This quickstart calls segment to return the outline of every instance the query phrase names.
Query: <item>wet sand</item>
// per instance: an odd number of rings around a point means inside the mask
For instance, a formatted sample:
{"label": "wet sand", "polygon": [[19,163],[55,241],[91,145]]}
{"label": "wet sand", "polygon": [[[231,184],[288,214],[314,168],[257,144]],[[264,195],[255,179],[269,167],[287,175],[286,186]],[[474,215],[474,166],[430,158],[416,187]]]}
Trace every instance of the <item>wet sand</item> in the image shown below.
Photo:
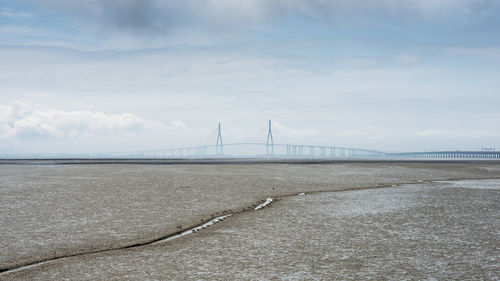
{"label": "wet sand", "polygon": [[[144,243],[179,231],[179,224],[186,228],[211,219],[218,214],[248,210],[211,227],[181,238],[158,244],[62,259],[21,271],[0,275],[0,279],[117,279],[181,279],[185,277],[230,280],[232,275],[242,279],[268,279],[288,276],[292,279],[316,278],[347,273],[348,265],[338,262],[338,247],[349,250],[345,241],[339,240],[338,229],[345,231],[345,237],[350,237],[357,229],[370,228],[371,222],[381,219],[397,233],[403,233],[406,229],[398,229],[394,219],[404,219],[420,230],[419,220],[406,210],[413,208],[410,201],[425,205],[427,199],[412,194],[415,198],[395,209],[401,217],[387,217],[369,202],[373,197],[389,192],[383,202],[398,194],[395,188],[372,189],[386,185],[417,182],[424,180],[442,180],[470,178],[500,178],[500,166],[493,164],[365,163],[305,165],[264,164],[252,165],[173,165],[169,166],[131,165],[0,166],[1,186],[2,214],[1,247],[1,266],[8,268],[54,257],[129,246],[135,243]],[[374,212],[368,221],[362,221],[366,216],[355,216],[355,205],[346,204],[347,208],[338,208],[339,200],[324,194],[348,194],[352,192],[373,192],[358,202]],[[465,208],[463,215],[475,219],[463,221],[464,225],[471,224],[481,218],[491,225],[496,243],[498,236],[498,218],[488,212],[479,214]],[[300,243],[307,245],[317,244],[333,257],[322,262],[300,259],[307,256],[307,248],[299,247]],[[255,207],[269,197],[277,197],[315,191],[333,191],[372,188],[364,191],[324,192],[294,197],[283,197],[271,207],[255,211]],[[492,209],[498,212],[498,191],[494,190],[477,202],[491,205],[488,200],[495,200]],[[391,251],[392,256],[385,259],[397,276],[411,276],[391,261],[398,256]],[[466,196],[456,198],[449,206],[462,206],[469,198],[485,190],[473,190]],[[352,247],[366,247],[375,254],[377,247],[360,239],[351,243]],[[342,209],[352,216],[344,215],[354,228],[338,227]],[[266,261],[283,260],[274,271],[257,270],[267,268]],[[491,246],[491,238],[486,250],[496,250],[485,255],[498,259],[498,247]],[[273,260],[269,260],[271,247],[292,248],[284,252],[275,252]],[[484,268],[469,276],[491,277]],[[313,201],[303,205],[295,204],[296,198]],[[307,230],[320,229],[324,236]],[[431,191],[442,188],[434,184],[429,187]],[[317,212],[323,204],[328,212]],[[314,271],[316,264],[327,269]],[[456,246],[450,250],[461,255]],[[427,208],[421,208],[415,214],[421,214]],[[384,241],[395,242],[399,242],[389,237]],[[302,271],[294,269],[294,264],[301,267]],[[252,229],[252,225],[259,225],[261,229]],[[250,269],[239,268],[246,263]],[[254,261],[244,253],[251,253]],[[412,188],[401,188],[406,193]],[[289,232],[298,234],[290,238]],[[449,194],[437,198],[446,199]],[[445,212],[441,220],[448,218]]]}

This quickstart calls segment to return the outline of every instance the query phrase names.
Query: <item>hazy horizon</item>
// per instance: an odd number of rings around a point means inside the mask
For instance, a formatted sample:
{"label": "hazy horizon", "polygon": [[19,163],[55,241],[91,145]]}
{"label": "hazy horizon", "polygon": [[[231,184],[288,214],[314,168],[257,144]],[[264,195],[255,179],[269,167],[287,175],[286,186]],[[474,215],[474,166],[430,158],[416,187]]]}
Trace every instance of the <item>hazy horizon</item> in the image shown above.
{"label": "hazy horizon", "polygon": [[162,149],[177,147],[216,144],[217,123],[221,121],[224,143],[266,142],[268,119],[273,120],[274,142],[354,147],[384,151],[478,150],[484,147],[500,148],[500,31],[500,2],[492,0],[440,0],[378,1],[304,0],[282,1],[249,0],[245,1],[109,0],[40,0],[0,1],[0,154],[59,153],[100,153]]}

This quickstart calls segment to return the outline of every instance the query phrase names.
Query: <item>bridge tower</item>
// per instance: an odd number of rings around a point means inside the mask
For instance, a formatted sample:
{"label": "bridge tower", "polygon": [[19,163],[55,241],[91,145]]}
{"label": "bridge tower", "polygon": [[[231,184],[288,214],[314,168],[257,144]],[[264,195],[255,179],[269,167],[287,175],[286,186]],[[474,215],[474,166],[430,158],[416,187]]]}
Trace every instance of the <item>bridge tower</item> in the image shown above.
{"label": "bridge tower", "polygon": [[273,155],[274,153],[274,143],[272,133],[271,124],[271,120],[269,120],[268,127],[268,132],[266,144],[266,154],[269,155]]}
{"label": "bridge tower", "polygon": [[223,143],[221,134],[221,130],[220,121],[218,124],[218,131],[216,145],[216,154],[218,155],[222,155],[223,153]]}

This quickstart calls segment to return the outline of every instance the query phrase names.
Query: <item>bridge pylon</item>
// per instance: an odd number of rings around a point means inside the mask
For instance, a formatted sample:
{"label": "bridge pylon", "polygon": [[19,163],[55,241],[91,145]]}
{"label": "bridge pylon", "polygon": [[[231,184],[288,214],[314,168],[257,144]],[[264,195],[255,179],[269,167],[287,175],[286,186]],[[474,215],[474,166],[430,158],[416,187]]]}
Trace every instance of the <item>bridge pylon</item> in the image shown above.
{"label": "bridge pylon", "polygon": [[274,144],[272,132],[271,125],[271,120],[269,120],[268,127],[268,132],[266,144],[266,154],[269,155],[273,155],[274,153]]}
{"label": "bridge pylon", "polygon": [[223,144],[221,132],[221,126],[219,121],[218,126],[218,131],[216,145],[216,155],[222,155],[223,153]]}

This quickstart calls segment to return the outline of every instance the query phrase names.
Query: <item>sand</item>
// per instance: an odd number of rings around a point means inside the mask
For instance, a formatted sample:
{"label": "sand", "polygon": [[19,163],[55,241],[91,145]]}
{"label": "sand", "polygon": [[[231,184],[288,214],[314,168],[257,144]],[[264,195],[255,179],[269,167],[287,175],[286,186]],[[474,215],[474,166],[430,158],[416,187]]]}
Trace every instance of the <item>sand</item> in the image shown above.
{"label": "sand", "polygon": [[[347,164],[311,165],[262,164],[256,165],[122,165],[0,166],[0,185],[2,214],[1,247],[1,267],[8,268],[56,257],[129,246],[135,243],[145,243],[179,231],[180,224],[184,228],[198,224],[224,212],[248,211],[232,216],[223,222],[188,236],[158,244],[60,259],[49,263],[13,273],[0,275],[1,279],[21,280],[26,278],[47,279],[172,279],[197,278],[230,280],[232,275],[240,279],[266,279],[288,277],[294,279],[349,276],[348,265],[332,261],[338,256],[339,247],[349,252],[363,245],[374,254],[384,248],[384,244],[371,245],[362,240],[351,242],[351,250],[339,237],[349,237],[355,229],[364,229],[379,218],[388,226],[396,227],[395,232],[404,233],[408,229],[398,229],[394,219],[398,218],[414,224],[415,229],[421,229],[418,219],[406,211],[414,205],[407,203],[393,209],[397,216],[381,215],[370,200],[379,194],[385,194],[384,202],[399,194],[396,188],[372,189],[399,183],[409,183],[427,180],[445,180],[461,178],[500,178],[500,167],[496,164],[432,164],[351,163]],[[351,199],[374,210],[371,218],[357,215],[353,203],[342,209],[337,208],[336,196],[349,193],[372,192],[362,199]],[[307,255],[308,247],[322,249],[333,258],[322,262],[312,259],[301,261]],[[392,255],[379,263],[388,263],[396,276],[411,276],[412,271],[404,271],[392,262],[398,257],[392,250]],[[478,200],[498,212],[498,191],[494,190]],[[498,237],[498,217],[492,216],[490,210],[480,219],[493,226],[490,230]],[[474,195],[486,191],[479,188],[457,198],[451,206],[460,206]],[[462,215],[473,219],[463,221],[464,225],[470,225],[479,220],[481,214],[465,208]],[[254,212],[255,207],[268,197],[281,199],[269,207]],[[429,196],[422,198],[417,191],[404,196],[413,196],[410,201],[425,205]],[[487,257],[498,258],[498,248],[493,247],[491,235],[485,251],[490,250]],[[342,224],[340,216],[355,227],[350,230],[344,224],[345,235],[334,235]],[[481,269],[471,276],[491,277],[491,270]],[[364,191],[310,193],[314,191],[329,191],[350,190],[359,188],[372,188]],[[389,235],[385,244],[404,249],[404,243],[397,244]],[[361,276],[383,276],[374,271],[379,266],[373,266]],[[460,255],[459,247],[452,246],[441,249]],[[274,271],[267,268],[268,262],[281,261]],[[442,218],[437,218],[437,227],[450,216],[445,213]],[[323,228],[323,236],[306,230]],[[427,184],[432,192],[442,187],[437,184]],[[419,275],[428,277],[437,271],[427,270]],[[433,256],[426,260],[425,255],[417,258],[432,264]],[[441,201],[447,198],[449,190],[445,188]],[[297,198],[311,202],[297,204]],[[318,212],[320,205],[325,205],[325,212]],[[421,207],[416,214],[421,214],[427,207]],[[281,252],[273,247],[290,249]],[[429,249],[436,248],[433,244],[425,245]],[[307,195],[288,197],[303,192]],[[349,211],[343,217],[340,210]],[[292,238],[286,233],[297,233]],[[439,207],[439,201],[430,204]],[[411,188],[403,188],[404,192],[409,192]],[[324,270],[313,270],[315,266]],[[449,214],[456,212],[452,207]]]}

